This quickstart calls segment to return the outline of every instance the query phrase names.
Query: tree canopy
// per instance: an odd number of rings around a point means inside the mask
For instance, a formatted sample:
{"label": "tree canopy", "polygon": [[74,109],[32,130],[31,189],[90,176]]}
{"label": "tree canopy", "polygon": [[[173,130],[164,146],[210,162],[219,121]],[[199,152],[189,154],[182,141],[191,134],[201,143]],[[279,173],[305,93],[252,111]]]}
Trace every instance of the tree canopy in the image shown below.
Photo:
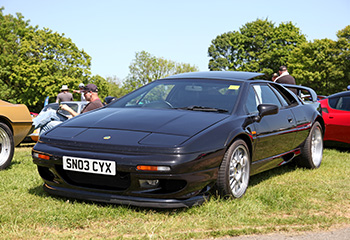
{"label": "tree canopy", "polygon": [[[32,111],[39,112],[46,96],[50,96],[52,100],[57,96],[62,85],[67,85],[71,89],[75,89],[79,83],[95,83],[99,88],[99,95],[101,99],[107,96],[120,97],[133,90],[157,79],[180,73],[198,71],[197,67],[187,63],[179,63],[159,57],[156,57],[145,51],[137,52],[129,67],[129,75],[121,82],[115,77],[108,77],[104,78],[98,75],[91,76],[91,58],[84,50],[77,47],[72,40],[47,28],[40,29],[36,26],[31,26],[29,20],[25,20],[19,12],[15,16],[3,14],[4,8],[0,8],[0,99],[14,103],[23,103]],[[213,39],[208,49],[209,61],[209,69],[221,71],[248,71],[265,73],[265,79],[271,79],[271,75],[282,65],[286,65],[289,71],[296,79],[297,83],[314,88],[320,94],[328,95],[345,89],[350,83],[350,25],[337,32],[338,40],[322,39],[307,42],[304,34],[294,25],[290,22],[282,23],[278,25],[266,19],[258,19],[255,21],[246,23],[237,31],[224,33]],[[76,99],[79,100],[79,95],[75,95]]]}
{"label": "tree canopy", "polygon": [[[38,26],[31,26],[29,20],[24,20],[24,18],[19,12],[15,16],[3,14],[4,7],[0,9],[0,99],[14,103],[22,103],[28,106],[31,111],[40,111],[46,97],[50,96],[51,101],[54,101],[62,86],[67,84],[70,89],[75,89],[81,83],[95,83],[99,88],[99,95],[102,100],[107,96],[111,96],[120,97],[137,88],[156,79],[179,73],[193,71],[198,71],[198,68],[189,64],[177,63],[173,61],[155,57],[144,51],[136,53],[136,57],[129,67],[130,73],[124,82],[120,83],[116,77],[107,77],[106,79],[98,75],[92,76],[90,72],[91,64],[91,58],[85,51],[80,49],[68,38],[47,28],[39,29]],[[80,97],[77,94],[76,97],[77,101]]]}
{"label": "tree canopy", "polygon": [[286,65],[290,74],[296,78],[296,83],[311,87],[320,94],[329,95],[336,92],[343,91],[350,82],[350,25],[337,32],[338,40],[322,39],[308,42],[299,29],[290,22],[280,24],[276,27],[271,21],[258,19],[256,21],[245,24],[239,31],[228,32],[218,36],[213,40],[207,52],[211,58],[209,61],[209,69],[212,70],[248,71],[265,73],[265,79],[271,79],[272,72],[276,72],[281,65]]}
{"label": "tree canopy", "polygon": [[179,73],[190,72],[198,71],[198,68],[189,64],[183,63],[177,63],[171,60],[166,59],[153,56],[149,53],[145,51],[141,51],[136,53],[135,58],[132,62],[129,67],[130,72],[125,81],[123,87],[127,92],[131,91],[155,80]]}
{"label": "tree canopy", "polygon": [[350,84],[350,40],[349,36],[350,32],[350,25],[337,32],[338,39],[335,41],[328,39],[317,39],[312,42],[302,44],[292,51],[290,59],[288,63],[292,72],[294,77],[299,80],[298,83],[312,88],[320,94],[329,95],[333,93],[345,90],[346,86]]}
{"label": "tree canopy", "polygon": [[50,96],[57,95],[62,85],[65,84],[74,89],[80,82],[88,82],[90,73],[91,57],[83,50],[79,50],[72,40],[47,28],[41,29],[29,25],[29,21],[24,21],[23,16],[19,13],[16,18],[10,15],[3,16],[1,8],[0,17],[1,21],[0,28],[0,39],[2,48],[0,54],[0,81],[2,88],[6,91],[1,91],[0,95],[1,99],[11,102],[22,103],[33,109],[38,103],[42,103],[46,96]]}
{"label": "tree canopy", "polygon": [[216,70],[219,71],[225,70],[236,71],[248,71],[265,73],[268,78],[272,73],[278,69],[278,67],[287,63],[290,55],[290,51],[300,44],[306,42],[306,37],[301,33],[300,29],[295,26],[290,22],[282,23],[278,26],[268,20],[257,19],[256,21],[247,23],[237,31],[229,32],[218,36],[213,40],[208,50],[208,54],[211,58],[209,61],[209,69],[212,71]]}

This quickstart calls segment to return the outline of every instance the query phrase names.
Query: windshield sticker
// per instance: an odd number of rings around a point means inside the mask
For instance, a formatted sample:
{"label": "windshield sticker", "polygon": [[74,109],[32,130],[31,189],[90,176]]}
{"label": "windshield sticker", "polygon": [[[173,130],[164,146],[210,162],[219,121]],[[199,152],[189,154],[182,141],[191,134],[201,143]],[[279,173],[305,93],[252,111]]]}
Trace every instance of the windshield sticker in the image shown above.
{"label": "windshield sticker", "polygon": [[241,87],[238,85],[230,85],[228,89],[231,90],[237,90]]}

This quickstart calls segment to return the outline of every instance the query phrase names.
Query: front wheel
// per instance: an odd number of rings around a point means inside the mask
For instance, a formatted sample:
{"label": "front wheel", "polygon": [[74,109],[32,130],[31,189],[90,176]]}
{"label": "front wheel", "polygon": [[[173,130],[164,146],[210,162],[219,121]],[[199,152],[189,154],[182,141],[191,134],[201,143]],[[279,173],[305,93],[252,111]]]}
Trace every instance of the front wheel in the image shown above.
{"label": "front wheel", "polygon": [[13,136],[11,131],[7,125],[3,123],[0,123],[0,170],[4,169],[9,166],[13,157],[14,151],[14,145]]}
{"label": "front wheel", "polygon": [[323,137],[322,128],[319,122],[315,122],[310,131],[309,135],[305,141],[301,148],[301,153],[297,158],[297,163],[299,166],[307,168],[312,169],[318,168],[321,164],[322,159],[323,155]]}
{"label": "front wheel", "polygon": [[250,157],[249,150],[246,144],[243,140],[236,140],[230,147],[227,152],[226,152],[219,170],[217,184],[218,189],[221,196],[227,196],[235,198],[239,198],[243,196],[247,189],[249,181],[250,173]]}

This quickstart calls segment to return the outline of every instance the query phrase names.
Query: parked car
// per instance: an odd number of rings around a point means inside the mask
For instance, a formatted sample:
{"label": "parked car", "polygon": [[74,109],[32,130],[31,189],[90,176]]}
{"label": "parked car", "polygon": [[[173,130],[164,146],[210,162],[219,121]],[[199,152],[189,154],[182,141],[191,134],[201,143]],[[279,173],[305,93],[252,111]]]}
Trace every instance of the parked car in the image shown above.
{"label": "parked car", "polygon": [[325,122],[325,131],[324,140],[326,145],[337,146],[342,146],[349,147],[350,141],[350,91],[346,91],[337,93],[318,101],[322,104],[321,105],[323,113],[323,117]]}
{"label": "parked car", "polygon": [[[322,162],[324,124],[321,114],[320,104],[315,100],[305,103],[289,90],[278,83],[253,79],[263,75],[259,73],[243,72],[199,72],[176,75],[155,81],[97,110],[75,117],[44,133],[33,149],[33,159],[44,182],[44,189],[51,194],[67,197],[112,203],[159,208],[172,208],[187,207],[203,203],[214,188],[223,196],[238,198],[246,192],[250,176],[282,165],[295,159],[301,166],[308,168],[318,168]],[[310,88],[308,92],[315,93]]]}
{"label": "parked car", "polygon": [[12,160],[14,152],[15,147],[23,140],[31,129],[32,125],[32,119],[30,113],[28,109],[25,105],[21,104],[12,104],[5,101],[0,100],[0,170],[4,169],[9,166]]}
{"label": "parked car", "polygon": [[[59,108],[60,104],[65,104],[72,108],[75,111],[79,113],[83,110],[83,108],[89,103],[86,101],[67,101],[69,102],[55,103],[50,103],[44,107],[36,117],[45,112],[48,110],[52,110],[50,109],[60,112],[58,113],[68,118],[72,117],[70,113],[64,110],[60,109]],[[30,136],[32,141],[37,142],[39,138],[40,129],[36,129],[35,131],[28,136]]]}

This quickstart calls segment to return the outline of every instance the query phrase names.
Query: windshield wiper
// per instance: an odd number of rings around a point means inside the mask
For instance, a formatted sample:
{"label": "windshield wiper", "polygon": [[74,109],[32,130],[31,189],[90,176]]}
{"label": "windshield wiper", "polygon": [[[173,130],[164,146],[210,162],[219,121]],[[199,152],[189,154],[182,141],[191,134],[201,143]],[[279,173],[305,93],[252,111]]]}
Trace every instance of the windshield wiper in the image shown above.
{"label": "windshield wiper", "polygon": [[179,109],[195,111],[199,111],[212,112],[219,112],[221,113],[228,112],[228,110],[224,109],[215,108],[202,106],[193,105],[191,106],[186,107],[182,108],[179,108]]}

